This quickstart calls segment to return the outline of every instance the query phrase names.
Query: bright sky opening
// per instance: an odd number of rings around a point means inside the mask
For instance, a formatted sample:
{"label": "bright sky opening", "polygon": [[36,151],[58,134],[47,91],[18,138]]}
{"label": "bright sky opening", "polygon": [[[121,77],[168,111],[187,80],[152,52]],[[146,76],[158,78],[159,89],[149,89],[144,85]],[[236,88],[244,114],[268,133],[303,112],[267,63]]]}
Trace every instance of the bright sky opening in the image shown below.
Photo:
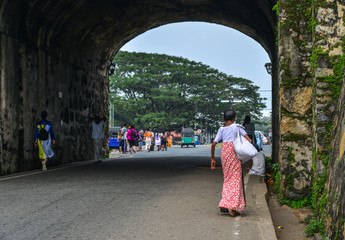
{"label": "bright sky opening", "polygon": [[262,98],[267,98],[265,103],[267,107],[263,112],[264,116],[268,116],[271,111],[271,103],[272,99],[271,92],[272,81],[264,66],[265,63],[270,62],[269,56],[263,47],[256,41],[244,34],[236,30],[222,25],[200,22],[184,22],[182,23],[175,23],[162,26],[148,31],[142,34],[130,41],[121,48],[121,51],[154,53],[171,55],[186,58],[194,61],[201,62],[229,75],[246,78],[254,82],[254,84],[260,87],[260,93]]}

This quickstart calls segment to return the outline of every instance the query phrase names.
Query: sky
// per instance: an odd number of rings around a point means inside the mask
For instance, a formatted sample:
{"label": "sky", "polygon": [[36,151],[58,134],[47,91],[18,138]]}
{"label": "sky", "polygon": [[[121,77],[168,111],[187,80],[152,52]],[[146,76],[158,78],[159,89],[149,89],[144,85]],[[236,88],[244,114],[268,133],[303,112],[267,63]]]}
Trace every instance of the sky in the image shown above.
{"label": "sky", "polygon": [[262,112],[266,115],[271,111],[271,85],[272,87],[271,77],[265,69],[264,64],[270,61],[268,54],[260,44],[246,35],[234,29],[224,26],[216,24],[200,22],[184,22],[178,23],[168,24],[148,31],[138,36],[127,43],[120,49],[121,51],[165,54],[185,58],[205,64],[220,71],[232,76],[245,78],[251,80],[256,85],[260,87],[260,93],[262,97],[267,98],[265,111]]}

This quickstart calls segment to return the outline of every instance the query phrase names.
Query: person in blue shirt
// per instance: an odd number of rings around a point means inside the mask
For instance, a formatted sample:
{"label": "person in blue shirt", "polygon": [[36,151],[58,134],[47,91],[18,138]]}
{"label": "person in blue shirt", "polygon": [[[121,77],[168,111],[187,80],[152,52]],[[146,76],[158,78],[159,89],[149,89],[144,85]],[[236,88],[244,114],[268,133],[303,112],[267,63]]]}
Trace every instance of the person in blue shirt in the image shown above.
{"label": "person in blue shirt", "polygon": [[37,123],[36,126],[35,134],[34,139],[35,137],[35,143],[34,141],[36,148],[38,145],[39,153],[39,158],[41,161],[42,165],[42,169],[43,171],[47,170],[46,164],[48,159],[49,158],[53,158],[54,154],[52,147],[52,143],[54,146],[55,142],[55,135],[53,130],[52,123],[46,119],[48,115],[48,114],[44,109],[41,113],[42,120]]}

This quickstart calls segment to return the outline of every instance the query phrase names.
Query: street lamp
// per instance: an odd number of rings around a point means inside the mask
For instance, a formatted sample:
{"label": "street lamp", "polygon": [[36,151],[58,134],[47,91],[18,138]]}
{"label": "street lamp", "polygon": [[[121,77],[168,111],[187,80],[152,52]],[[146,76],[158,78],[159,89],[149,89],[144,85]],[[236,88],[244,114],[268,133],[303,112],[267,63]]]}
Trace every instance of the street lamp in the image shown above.
{"label": "street lamp", "polygon": [[242,102],[243,101],[238,100],[234,100],[228,99],[230,100],[221,100],[221,103],[230,103],[230,110],[234,110],[232,108],[234,104]]}
{"label": "street lamp", "polygon": [[115,72],[115,64],[112,62],[109,67],[109,75],[113,75]]}
{"label": "street lamp", "polygon": [[230,103],[230,110],[232,110],[232,102],[229,98],[229,100],[221,100],[221,103]]}
{"label": "street lamp", "polygon": [[264,65],[268,74],[272,75],[272,63],[267,63]]}
{"label": "street lamp", "polygon": [[230,110],[232,110],[233,94],[232,90],[228,89],[225,89],[225,91],[229,91],[229,100],[221,100],[222,103],[229,102],[230,106]]}

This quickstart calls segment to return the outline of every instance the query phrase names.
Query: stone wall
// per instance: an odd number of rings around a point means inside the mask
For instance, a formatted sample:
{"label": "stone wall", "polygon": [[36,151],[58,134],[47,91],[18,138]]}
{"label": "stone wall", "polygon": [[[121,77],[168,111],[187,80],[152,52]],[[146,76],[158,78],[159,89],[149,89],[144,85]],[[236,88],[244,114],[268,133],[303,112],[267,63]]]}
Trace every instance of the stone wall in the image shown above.
{"label": "stone wall", "polygon": [[[281,152],[279,161],[281,168],[281,184],[282,190],[286,197],[295,199],[307,196],[311,191],[311,184],[313,176],[312,165],[312,149],[313,145],[312,128],[312,77],[309,59],[312,46],[312,34],[308,30],[308,20],[307,13],[311,14],[308,1],[295,1],[285,0],[280,2],[279,30],[278,34],[280,98],[281,106]],[[298,8],[296,12],[296,5]]]}
{"label": "stone wall", "polygon": [[[345,29],[344,23],[345,3],[342,1],[329,0],[316,2],[314,7],[315,11],[315,24],[314,49],[313,53],[315,64],[315,90],[314,123],[316,139],[315,158],[315,178],[314,189],[321,189],[313,194],[318,197],[314,207],[318,210],[320,219],[325,223],[326,236],[328,236],[332,239],[344,239],[345,199],[344,189],[345,181],[345,169],[343,156],[344,152],[343,134],[344,132],[344,91],[345,39],[344,41]],[[325,187],[323,191],[321,187]]]}
{"label": "stone wall", "polygon": [[[0,37],[0,46],[1,44],[0,53],[0,95],[1,99],[0,112],[0,174],[3,174],[15,172],[19,170],[18,162],[20,158],[17,154],[19,150],[19,143],[23,142],[21,121],[22,117],[20,113],[21,108],[16,107],[21,105],[20,102],[23,102],[23,98],[18,93],[19,88],[22,88],[20,81],[19,67],[20,60],[18,51],[20,44],[9,37],[2,34]],[[7,80],[11,78],[11,82]],[[21,158],[22,158],[22,153],[20,157]]]}
{"label": "stone wall", "polygon": [[342,1],[329,0],[311,1],[280,1],[279,42],[280,75],[279,79],[281,86],[281,134],[281,171],[282,189],[286,197],[292,199],[308,198],[311,203],[317,217],[316,221],[320,223],[319,231],[332,239],[344,239],[345,199],[344,191],[345,179],[344,152],[345,148],[344,125],[344,69],[345,59],[344,55],[345,43],[343,36],[345,35],[344,14],[345,7]]}
{"label": "stone wall", "polygon": [[53,128],[56,136],[55,157],[50,161],[49,165],[61,164],[92,159],[91,132],[91,127],[89,119],[93,114],[108,115],[108,79],[91,66],[81,63],[76,63],[68,59],[62,59],[43,50],[25,44],[17,39],[2,35],[1,42],[1,89],[1,117],[0,144],[1,148],[0,169],[0,174],[5,174],[39,168],[38,152],[33,143],[34,139],[35,123],[40,120],[40,112],[44,109],[48,111],[48,118],[53,124]]}

